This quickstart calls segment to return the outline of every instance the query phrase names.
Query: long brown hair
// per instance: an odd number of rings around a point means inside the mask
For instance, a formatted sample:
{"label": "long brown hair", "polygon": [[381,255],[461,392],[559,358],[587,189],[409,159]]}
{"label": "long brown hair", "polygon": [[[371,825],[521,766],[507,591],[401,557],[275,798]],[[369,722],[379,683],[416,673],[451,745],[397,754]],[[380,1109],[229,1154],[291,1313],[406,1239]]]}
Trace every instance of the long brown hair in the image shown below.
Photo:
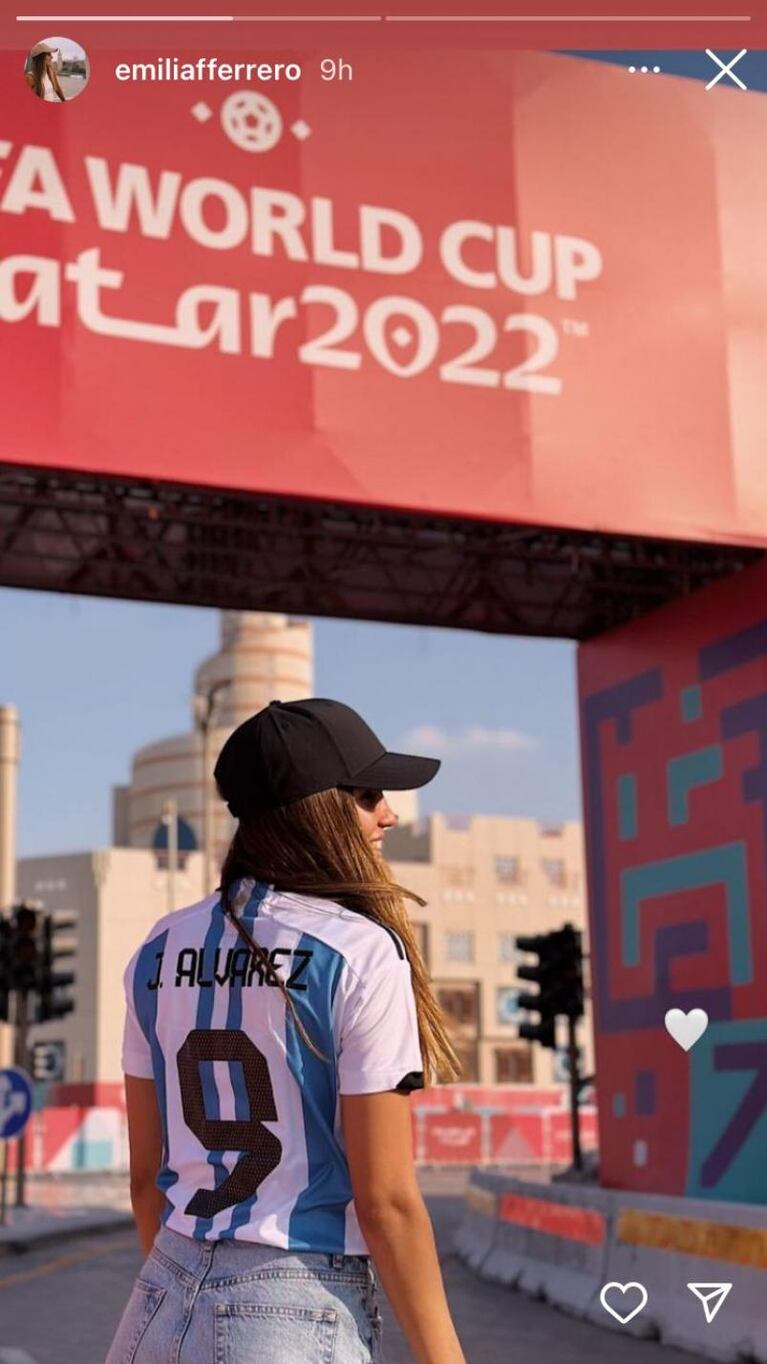
{"label": "long brown hair", "polygon": [[53,64],[51,53],[43,52],[35,55],[32,59],[31,73],[32,77],[31,85],[37,96],[43,97],[44,93],[43,79],[46,74],[50,80],[55,91],[60,100],[65,99],[59,80],[57,72]]}
{"label": "long brown hair", "polygon": [[411,969],[426,1084],[457,1079],[460,1067],[445,1027],[444,1018],[431,989],[428,973],[403,901],[409,898],[421,907],[427,902],[395,882],[385,862],[373,851],[359,823],[352,793],[336,787],[277,808],[241,818],[221,870],[222,904],[241,936],[249,943],[268,980],[282,990],[304,1040],[319,1054],[305,1031],[283,981],[269,961],[268,954],[248,933],[233,907],[233,888],[239,879],[249,877],[283,891],[328,898],[394,931],[401,941]]}

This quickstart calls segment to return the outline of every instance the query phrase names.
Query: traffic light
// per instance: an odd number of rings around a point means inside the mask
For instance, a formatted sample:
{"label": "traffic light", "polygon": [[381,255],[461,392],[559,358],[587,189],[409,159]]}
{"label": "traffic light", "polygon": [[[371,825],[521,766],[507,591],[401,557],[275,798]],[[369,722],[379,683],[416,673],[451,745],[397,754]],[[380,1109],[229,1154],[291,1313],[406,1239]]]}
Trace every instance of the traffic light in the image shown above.
{"label": "traffic light", "polygon": [[574,1020],[581,1019],[584,1015],[584,995],[582,934],[570,924],[566,924],[558,933],[559,945],[559,990],[558,1013]]}
{"label": "traffic light", "polygon": [[[539,1043],[548,1049],[555,1050],[557,1046],[556,1037],[556,1024],[555,1017],[551,1015],[543,1015],[539,1024],[527,1023],[521,1023],[518,1032],[519,1039]],[[520,1006],[530,1009],[538,1008],[535,1004],[530,1003]],[[534,996],[527,995],[519,997],[528,1000],[533,1000]]]}
{"label": "traffic light", "polygon": [[514,943],[519,950],[538,955],[538,965],[523,965],[517,969],[518,978],[538,984],[538,993],[521,993],[518,998],[518,1008],[540,1013],[540,1023],[521,1023],[518,1036],[523,1040],[536,1041],[548,1049],[556,1049],[556,1018],[563,1015],[573,1020],[583,1017],[583,990],[581,934],[569,923],[561,929],[545,934],[517,937]]}
{"label": "traffic light", "polygon": [[20,994],[27,994],[36,988],[40,960],[40,911],[22,901],[14,907],[10,924],[9,948],[10,962],[10,978],[11,988]]}
{"label": "traffic light", "polygon": [[11,944],[12,930],[10,922],[5,916],[0,915],[0,1021],[6,1022],[10,1021],[10,993],[13,987],[11,968]]}
{"label": "traffic light", "polygon": [[554,1008],[556,987],[556,968],[558,953],[552,934],[529,935],[515,938],[515,945],[519,950],[537,955],[539,960],[537,965],[521,965],[516,972],[520,979],[539,985],[538,993],[525,992],[518,995],[518,1008],[541,1014],[540,1023],[524,1022],[519,1027],[519,1039],[538,1043],[552,1050],[556,1048],[556,1008]]}
{"label": "traffic light", "polygon": [[35,1021],[41,1023],[62,1017],[74,1010],[74,1002],[65,991],[75,983],[76,977],[72,971],[57,971],[57,963],[64,959],[74,957],[77,943],[72,938],[63,943],[55,941],[59,934],[69,932],[76,927],[77,919],[47,914],[42,921],[41,946],[37,987],[39,997]]}

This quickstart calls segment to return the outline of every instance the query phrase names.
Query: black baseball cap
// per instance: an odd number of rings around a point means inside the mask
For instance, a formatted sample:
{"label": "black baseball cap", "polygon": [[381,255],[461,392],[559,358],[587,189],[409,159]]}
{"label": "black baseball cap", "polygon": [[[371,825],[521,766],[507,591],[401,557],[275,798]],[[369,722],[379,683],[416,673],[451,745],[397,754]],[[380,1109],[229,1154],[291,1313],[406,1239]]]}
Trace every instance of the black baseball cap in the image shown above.
{"label": "black baseball cap", "polygon": [[231,813],[237,818],[246,813],[272,809],[336,786],[365,787],[384,790],[408,790],[422,787],[435,776],[441,764],[437,759],[388,752],[360,715],[345,704],[324,697],[287,702],[274,701],[237,727],[223,746],[214,770],[216,784]]}

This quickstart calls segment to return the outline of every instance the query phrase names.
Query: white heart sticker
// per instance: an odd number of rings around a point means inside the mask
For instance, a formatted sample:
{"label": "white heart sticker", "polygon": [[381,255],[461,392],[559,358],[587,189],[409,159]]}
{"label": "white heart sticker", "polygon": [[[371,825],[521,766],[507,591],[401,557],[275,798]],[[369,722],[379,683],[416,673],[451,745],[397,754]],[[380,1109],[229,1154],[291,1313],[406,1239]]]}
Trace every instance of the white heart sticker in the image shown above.
{"label": "white heart sticker", "polygon": [[[602,1288],[600,1295],[600,1301],[604,1309],[617,1320],[620,1324],[625,1325],[641,1312],[648,1302],[648,1293],[644,1286],[637,1282],[622,1284],[612,1280]],[[632,1308],[625,1296],[633,1291],[638,1295],[639,1300]],[[618,1298],[621,1311],[608,1301],[608,1295],[612,1296],[614,1301]]]}
{"label": "white heart sticker", "polygon": [[670,1035],[684,1051],[689,1051],[705,1032],[708,1026],[709,1020],[706,1011],[700,1008],[695,1008],[686,1013],[677,1007],[667,1011],[665,1018],[665,1026]]}

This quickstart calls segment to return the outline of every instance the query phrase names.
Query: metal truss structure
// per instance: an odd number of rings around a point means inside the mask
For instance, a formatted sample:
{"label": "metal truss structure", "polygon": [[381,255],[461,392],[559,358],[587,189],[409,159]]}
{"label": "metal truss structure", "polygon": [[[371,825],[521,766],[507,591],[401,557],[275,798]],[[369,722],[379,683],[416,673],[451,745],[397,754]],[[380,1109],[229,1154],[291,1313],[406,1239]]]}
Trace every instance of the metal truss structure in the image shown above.
{"label": "metal truss structure", "polygon": [[270,498],[237,492],[36,469],[0,464],[0,582],[11,587],[301,615],[344,617],[500,633],[585,639],[761,559],[762,550],[414,514],[351,505]]}

